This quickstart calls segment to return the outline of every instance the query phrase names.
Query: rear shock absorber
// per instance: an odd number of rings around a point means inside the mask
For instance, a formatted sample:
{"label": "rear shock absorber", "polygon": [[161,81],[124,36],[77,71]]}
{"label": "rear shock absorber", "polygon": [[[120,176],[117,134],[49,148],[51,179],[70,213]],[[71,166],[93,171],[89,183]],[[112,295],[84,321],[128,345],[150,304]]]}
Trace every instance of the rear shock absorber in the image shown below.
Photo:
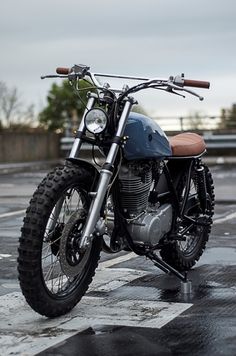
{"label": "rear shock absorber", "polygon": [[206,182],[205,169],[200,160],[197,160],[197,163],[195,167],[196,177],[196,186],[199,199],[201,208],[203,213],[205,213],[207,208],[207,191]]}

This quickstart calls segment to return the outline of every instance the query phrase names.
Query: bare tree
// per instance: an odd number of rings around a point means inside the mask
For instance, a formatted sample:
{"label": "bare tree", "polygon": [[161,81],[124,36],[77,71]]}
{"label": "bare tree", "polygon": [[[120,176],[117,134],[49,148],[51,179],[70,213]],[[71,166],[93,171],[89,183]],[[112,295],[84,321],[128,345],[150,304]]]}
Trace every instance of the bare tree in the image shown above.
{"label": "bare tree", "polygon": [[25,106],[22,101],[18,89],[15,87],[9,89],[4,82],[0,82],[0,121],[4,127],[10,128],[16,125],[28,126],[34,117],[33,105],[26,107]]}
{"label": "bare tree", "polygon": [[202,113],[198,112],[190,113],[186,120],[187,131],[188,130],[199,130],[204,129],[206,122],[204,122],[204,117],[205,117]]}
{"label": "bare tree", "polygon": [[221,129],[234,130],[235,132],[236,126],[236,103],[233,103],[230,108],[225,108],[221,109],[221,113],[219,127]]}

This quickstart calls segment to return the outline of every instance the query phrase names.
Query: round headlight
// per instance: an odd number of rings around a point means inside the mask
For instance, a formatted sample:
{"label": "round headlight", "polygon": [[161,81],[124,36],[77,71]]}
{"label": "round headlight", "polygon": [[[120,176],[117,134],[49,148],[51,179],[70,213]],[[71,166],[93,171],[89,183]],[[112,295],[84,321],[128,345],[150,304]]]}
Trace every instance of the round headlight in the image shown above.
{"label": "round headlight", "polygon": [[87,112],[86,116],[85,117],[85,123],[86,129],[90,132],[94,134],[99,134],[105,130],[107,125],[108,119],[107,115],[105,111],[99,108],[94,108]]}

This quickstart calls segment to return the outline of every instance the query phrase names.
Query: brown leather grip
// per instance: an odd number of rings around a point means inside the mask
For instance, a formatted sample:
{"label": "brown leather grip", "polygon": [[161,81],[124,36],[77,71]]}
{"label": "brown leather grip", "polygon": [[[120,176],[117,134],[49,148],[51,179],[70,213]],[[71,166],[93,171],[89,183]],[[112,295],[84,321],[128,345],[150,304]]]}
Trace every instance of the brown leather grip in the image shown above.
{"label": "brown leather grip", "polygon": [[204,81],[192,80],[188,79],[184,79],[184,86],[191,87],[203,88],[208,89],[210,88],[210,82]]}
{"label": "brown leather grip", "polygon": [[56,73],[59,74],[63,75],[67,75],[71,72],[71,68],[62,67],[58,67],[57,69],[56,67]]}

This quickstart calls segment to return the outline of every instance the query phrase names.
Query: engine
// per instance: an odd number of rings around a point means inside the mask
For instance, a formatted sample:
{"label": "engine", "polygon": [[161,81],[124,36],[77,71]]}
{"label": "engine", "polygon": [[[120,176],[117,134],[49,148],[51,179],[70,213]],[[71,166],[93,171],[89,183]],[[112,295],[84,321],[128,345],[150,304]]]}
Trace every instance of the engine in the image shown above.
{"label": "engine", "polygon": [[143,244],[151,246],[156,245],[163,236],[170,231],[172,222],[172,208],[171,204],[164,204],[159,207],[159,204],[151,205],[148,198],[153,181],[153,168],[151,164],[147,163],[139,164],[141,163],[129,163],[125,165],[122,165],[119,174],[119,179],[121,198],[121,205],[126,216],[129,216],[128,220],[128,230],[135,244]]}
{"label": "engine", "polygon": [[131,216],[135,216],[147,209],[148,201],[148,197],[152,182],[152,171],[151,166],[147,164],[140,167],[139,165],[131,164],[126,165],[122,165],[119,173],[119,177],[122,207],[125,213],[126,212]]}

